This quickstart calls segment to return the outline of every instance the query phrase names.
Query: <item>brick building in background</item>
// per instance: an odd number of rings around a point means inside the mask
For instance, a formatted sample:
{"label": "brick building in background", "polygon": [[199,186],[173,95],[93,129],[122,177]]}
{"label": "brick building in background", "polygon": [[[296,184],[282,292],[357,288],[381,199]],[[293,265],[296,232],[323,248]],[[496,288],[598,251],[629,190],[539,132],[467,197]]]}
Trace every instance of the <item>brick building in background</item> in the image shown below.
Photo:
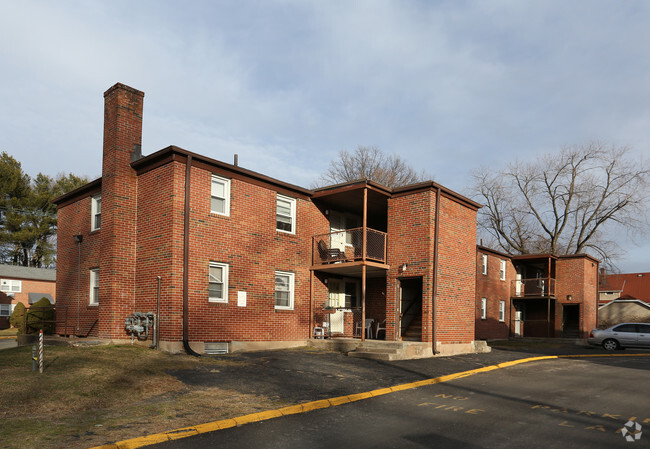
{"label": "brick building in background", "polygon": [[392,189],[367,180],[309,190],[173,146],[143,157],[141,147],[143,93],[119,83],[105,93],[105,121],[102,177],[57,199],[58,212],[57,297],[70,310],[76,310],[74,334],[116,341],[127,339],[123,320],[135,312],[159,312],[160,348],[171,351],[206,352],[220,347],[235,350],[303,345],[317,331],[334,336],[421,342],[420,357],[438,353],[472,352],[475,347],[476,269],[476,212],[481,205],[431,181]]}
{"label": "brick building in background", "polygon": [[546,254],[512,256],[481,246],[477,246],[476,298],[476,339],[503,339],[511,337],[549,337],[586,338],[590,330],[596,327],[598,303],[598,260],[588,255],[577,255],[557,256]]}
{"label": "brick building in background", "polygon": [[9,317],[17,303],[21,303],[27,307],[45,297],[53,304],[55,303],[56,293],[56,270],[51,269],[27,267],[10,265],[0,265],[0,329],[5,329],[9,327]]}

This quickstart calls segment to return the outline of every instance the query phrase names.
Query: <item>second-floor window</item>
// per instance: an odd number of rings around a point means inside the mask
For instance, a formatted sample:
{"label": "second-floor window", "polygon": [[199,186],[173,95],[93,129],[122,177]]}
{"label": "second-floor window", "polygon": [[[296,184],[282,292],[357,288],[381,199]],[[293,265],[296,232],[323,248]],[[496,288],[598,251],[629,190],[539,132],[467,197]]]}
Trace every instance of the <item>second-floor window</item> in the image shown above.
{"label": "second-floor window", "polygon": [[504,260],[500,260],[500,280],[506,281],[506,261]]}
{"label": "second-floor window", "polygon": [[21,280],[5,279],[0,280],[0,291],[7,293],[21,293],[22,282]]}
{"label": "second-floor window", "polygon": [[482,259],[482,273],[483,275],[487,275],[488,269],[488,257],[486,254],[482,254],[481,261]]}
{"label": "second-floor window", "polygon": [[229,216],[230,198],[230,185],[231,183],[229,179],[220,177],[212,174],[211,189],[211,213]]}
{"label": "second-floor window", "polygon": [[91,231],[100,229],[101,225],[101,195],[96,195],[91,198]]}
{"label": "second-floor window", "polygon": [[296,199],[288,197],[278,194],[276,202],[276,229],[279,231],[295,234],[296,216]]}

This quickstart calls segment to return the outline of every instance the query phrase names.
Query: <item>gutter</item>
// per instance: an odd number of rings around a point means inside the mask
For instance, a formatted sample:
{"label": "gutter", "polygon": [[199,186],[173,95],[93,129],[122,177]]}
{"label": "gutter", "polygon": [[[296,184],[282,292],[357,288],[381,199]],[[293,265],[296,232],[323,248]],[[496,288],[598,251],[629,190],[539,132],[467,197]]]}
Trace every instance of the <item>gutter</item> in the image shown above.
{"label": "gutter", "polygon": [[192,159],[192,155],[188,153],[186,163],[185,190],[184,215],[183,266],[183,302],[182,306],[183,312],[183,317],[182,321],[183,327],[183,335],[182,340],[183,346],[187,354],[197,357],[201,357],[201,355],[193,350],[190,346],[188,340],[189,329],[188,310],[189,276],[189,229],[190,197],[190,180]]}

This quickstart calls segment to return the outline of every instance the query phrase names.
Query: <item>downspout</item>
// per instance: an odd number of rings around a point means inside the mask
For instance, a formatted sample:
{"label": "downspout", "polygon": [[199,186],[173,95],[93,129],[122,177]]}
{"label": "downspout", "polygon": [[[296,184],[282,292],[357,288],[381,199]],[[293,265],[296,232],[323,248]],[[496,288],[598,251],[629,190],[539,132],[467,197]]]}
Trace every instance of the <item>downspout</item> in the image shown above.
{"label": "downspout", "polygon": [[192,156],[188,154],[186,162],[184,217],[183,268],[183,321],[183,335],[182,340],[183,346],[187,354],[197,357],[201,356],[190,347],[188,340],[189,329],[188,312],[189,273],[189,232],[190,194],[190,181]]}
{"label": "downspout", "polygon": [[437,303],[438,281],[438,269],[439,251],[438,247],[439,235],[440,211],[441,188],[438,184],[436,187],[436,206],[435,215],[434,238],[434,247],[433,249],[434,253],[433,282],[432,313],[433,317],[432,324],[432,351],[434,355],[438,353],[437,349]]}

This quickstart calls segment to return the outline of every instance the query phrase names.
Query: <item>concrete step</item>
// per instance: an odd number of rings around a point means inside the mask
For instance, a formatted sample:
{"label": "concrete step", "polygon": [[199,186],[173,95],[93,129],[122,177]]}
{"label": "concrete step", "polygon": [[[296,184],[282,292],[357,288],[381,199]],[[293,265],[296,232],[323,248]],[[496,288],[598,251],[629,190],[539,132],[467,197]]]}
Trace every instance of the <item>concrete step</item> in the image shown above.
{"label": "concrete step", "polygon": [[350,357],[365,358],[375,360],[387,361],[398,360],[397,353],[368,352],[353,351],[353,352],[348,353],[349,358]]}

